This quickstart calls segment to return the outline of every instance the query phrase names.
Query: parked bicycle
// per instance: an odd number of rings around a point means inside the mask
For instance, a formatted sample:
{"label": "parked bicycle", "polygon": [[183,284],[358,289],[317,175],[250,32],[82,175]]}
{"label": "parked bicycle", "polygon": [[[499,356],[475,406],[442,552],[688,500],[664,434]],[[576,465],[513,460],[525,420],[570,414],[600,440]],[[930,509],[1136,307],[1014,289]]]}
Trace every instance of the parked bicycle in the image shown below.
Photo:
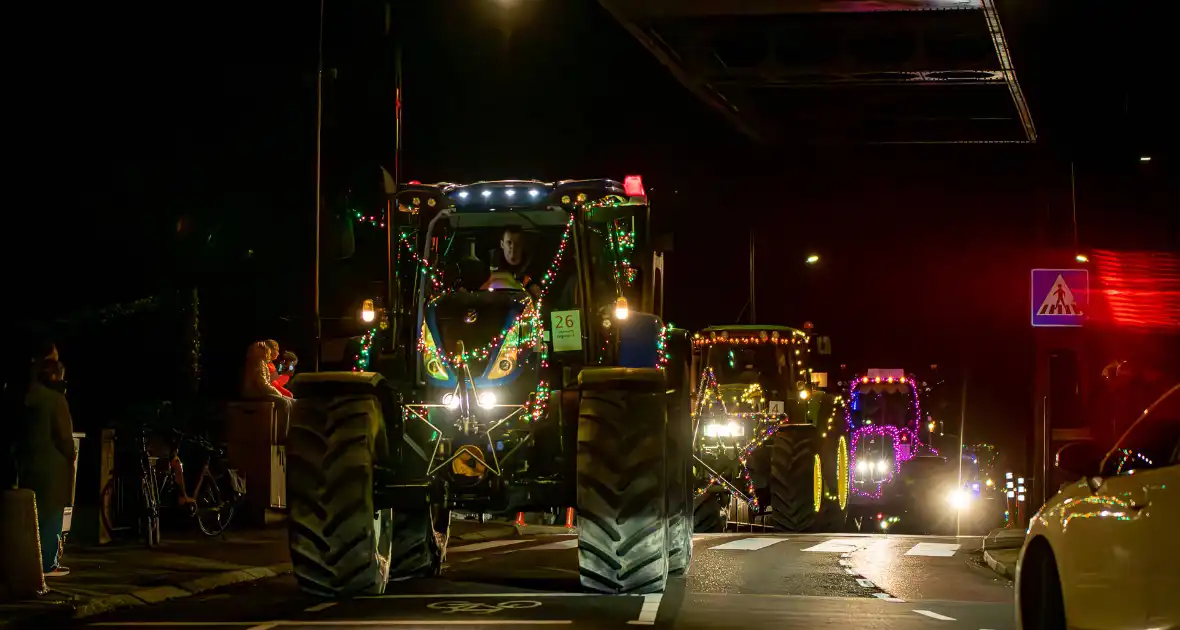
{"label": "parked bicycle", "polygon": [[[116,463],[125,462],[103,491],[103,521],[110,531],[119,531],[114,525],[133,520],[135,529],[150,547],[160,543],[160,514],[170,512],[194,519],[202,533],[208,536],[217,536],[226,529],[246,491],[245,480],[226,464],[225,449],[201,437],[173,430],[166,453],[153,454],[151,446],[160,442],[151,440],[149,431],[145,426],[139,432],[133,448],[123,452],[123,458],[116,457]],[[186,477],[181,452],[187,457],[195,456],[201,465],[190,494],[188,482],[193,477]]]}

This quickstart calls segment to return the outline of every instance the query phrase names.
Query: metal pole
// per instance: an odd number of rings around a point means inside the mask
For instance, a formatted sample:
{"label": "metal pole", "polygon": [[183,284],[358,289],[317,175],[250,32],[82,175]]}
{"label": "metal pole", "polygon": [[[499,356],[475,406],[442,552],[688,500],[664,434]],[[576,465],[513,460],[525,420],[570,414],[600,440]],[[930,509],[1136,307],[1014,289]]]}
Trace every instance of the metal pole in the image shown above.
{"label": "metal pole", "polygon": [[750,279],[749,297],[750,309],[750,324],[756,324],[756,318],[755,285],[756,284],[755,267],[755,240],[754,231],[751,229],[750,236],[750,246],[749,244],[750,257],[749,261],[750,271],[749,275]]}
{"label": "metal pole", "polygon": [[1073,240],[1075,255],[1079,253],[1078,249],[1079,243],[1078,225],[1076,199],[1076,187],[1075,164],[1071,159],[1070,167],[1071,177],[1071,199],[1073,230]]}
{"label": "metal pole", "polygon": [[314,300],[315,340],[313,370],[318,372],[320,364],[322,324],[320,310],[321,222],[322,205],[321,182],[322,117],[323,107],[322,81],[323,77],[323,46],[324,0],[320,0],[318,55],[316,83],[316,136],[315,159],[315,247]]}
{"label": "metal pole", "polygon": [[[395,82],[395,106],[394,161],[392,177],[392,200],[387,203],[386,217],[387,245],[387,291],[388,295],[387,308],[396,310],[390,312],[392,334],[389,341],[389,350],[393,351],[397,349],[402,328],[401,323],[404,306],[400,303],[401,295],[400,279],[397,275],[396,265],[397,253],[394,231],[394,225],[398,210],[397,196],[400,183],[400,164],[402,121],[402,48],[399,40],[395,48],[394,62]],[[399,37],[395,32],[394,37]]]}
{"label": "metal pole", "polygon": [[[967,385],[969,374],[969,368],[965,368],[964,371],[961,401],[961,412],[959,433],[958,468],[958,490],[961,491],[963,487],[962,478],[963,456],[963,448],[965,441],[964,433],[965,429],[966,404],[967,396]],[[956,535],[960,535],[961,514],[961,510],[956,512]]]}

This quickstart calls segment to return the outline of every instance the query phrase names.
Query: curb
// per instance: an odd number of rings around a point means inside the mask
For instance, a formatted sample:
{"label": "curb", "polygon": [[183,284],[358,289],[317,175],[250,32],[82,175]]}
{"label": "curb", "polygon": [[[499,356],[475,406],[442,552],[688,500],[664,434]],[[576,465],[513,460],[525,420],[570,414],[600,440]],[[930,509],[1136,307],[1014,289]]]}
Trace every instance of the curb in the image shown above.
{"label": "curb", "polygon": [[984,550],[983,555],[985,561],[992,570],[999,575],[1009,580],[1014,580],[1015,576],[1014,567],[1009,566],[1007,563],[997,560],[988,550]]}
{"label": "curb", "polygon": [[133,607],[149,605],[190,596],[226,586],[276,577],[293,571],[289,562],[274,565],[255,567],[224,572],[173,585],[154,587],[126,593],[98,598],[75,607],[73,615],[73,619],[79,619]]}
{"label": "curb", "polygon": [[[251,567],[218,573],[173,585],[165,585],[147,588],[125,593],[103,596],[76,604],[65,602],[23,619],[0,621],[0,628],[9,629],[42,627],[46,624],[71,619],[77,620],[126,609],[146,606],[187,597],[227,586],[263,580],[291,573],[293,569],[289,562],[264,566]],[[477,531],[457,538],[466,541],[491,540],[520,537],[521,529],[506,523],[499,531],[488,533]]]}

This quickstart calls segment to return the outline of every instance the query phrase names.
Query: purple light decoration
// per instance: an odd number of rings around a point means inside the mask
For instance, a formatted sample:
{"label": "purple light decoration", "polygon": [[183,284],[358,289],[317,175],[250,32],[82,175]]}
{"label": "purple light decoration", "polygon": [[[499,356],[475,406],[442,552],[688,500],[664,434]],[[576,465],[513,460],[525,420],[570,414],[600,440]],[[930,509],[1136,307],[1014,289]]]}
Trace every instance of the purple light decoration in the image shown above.
{"label": "purple light decoration", "polygon": [[[867,383],[860,378],[854,378],[849,385],[850,404],[845,406],[847,430],[851,433],[849,467],[849,482],[853,493],[858,495],[876,499],[881,498],[884,483],[890,481],[894,475],[898,474],[902,463],[914,457],[920,447],[925,446],[918,437],[922,416],[920,398],[915,378],[911,374],[902,381],[911,387],[911,404],[914,411],[913,420],[901,428],[889,426],[873,425],[853,427],[852,410],[859,395],[859,385],[883,382],[879,380],[872,380]],[[857,459],[856,455],[857,447],[861,436],[889,436],[893,438],[894,470],[890,476],[878,483],[873,492],[865,492],[856,487],[855,480]],[[911,444],[908,454],[902,454],[900,447],[903,434]]]}

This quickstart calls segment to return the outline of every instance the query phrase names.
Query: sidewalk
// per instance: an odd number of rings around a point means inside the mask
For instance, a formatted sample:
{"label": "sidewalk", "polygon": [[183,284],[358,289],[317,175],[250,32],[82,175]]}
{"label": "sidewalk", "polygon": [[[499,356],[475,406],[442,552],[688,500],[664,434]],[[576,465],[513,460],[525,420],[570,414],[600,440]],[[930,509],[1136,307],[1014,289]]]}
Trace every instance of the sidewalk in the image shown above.
{"label": "sidewalk", "polygon": [[[165,533],[163,545],[150,550],[138,543],[119,543],[101,547],[89,547],[68,543],[62,562],[72,570],[68,576],[46,579],[51,592],[35,600],[0,604],[0,628],[10,629],[51,625],[129,607],[141,606],[184,597],[229,585],[274,577],[291,572],[285,526],[260,530],[230,531],[222,538],[207,538],[196,532]],[[452,542],[471,542],[517,537],[521,530],[510,523],[496,522],[482,524],[457,519],[452,522]],[[543,534],[548,528],[529,526],[524,530],[531,534]]]}
{"label": "sidewalk", "polygon": [[1020,551],[1025,539],[1025,529],[997,529],[990,532],[983,541],[983,556],[985,561],[993,571],[1009,580],[1014,580],[1017,563]]}

